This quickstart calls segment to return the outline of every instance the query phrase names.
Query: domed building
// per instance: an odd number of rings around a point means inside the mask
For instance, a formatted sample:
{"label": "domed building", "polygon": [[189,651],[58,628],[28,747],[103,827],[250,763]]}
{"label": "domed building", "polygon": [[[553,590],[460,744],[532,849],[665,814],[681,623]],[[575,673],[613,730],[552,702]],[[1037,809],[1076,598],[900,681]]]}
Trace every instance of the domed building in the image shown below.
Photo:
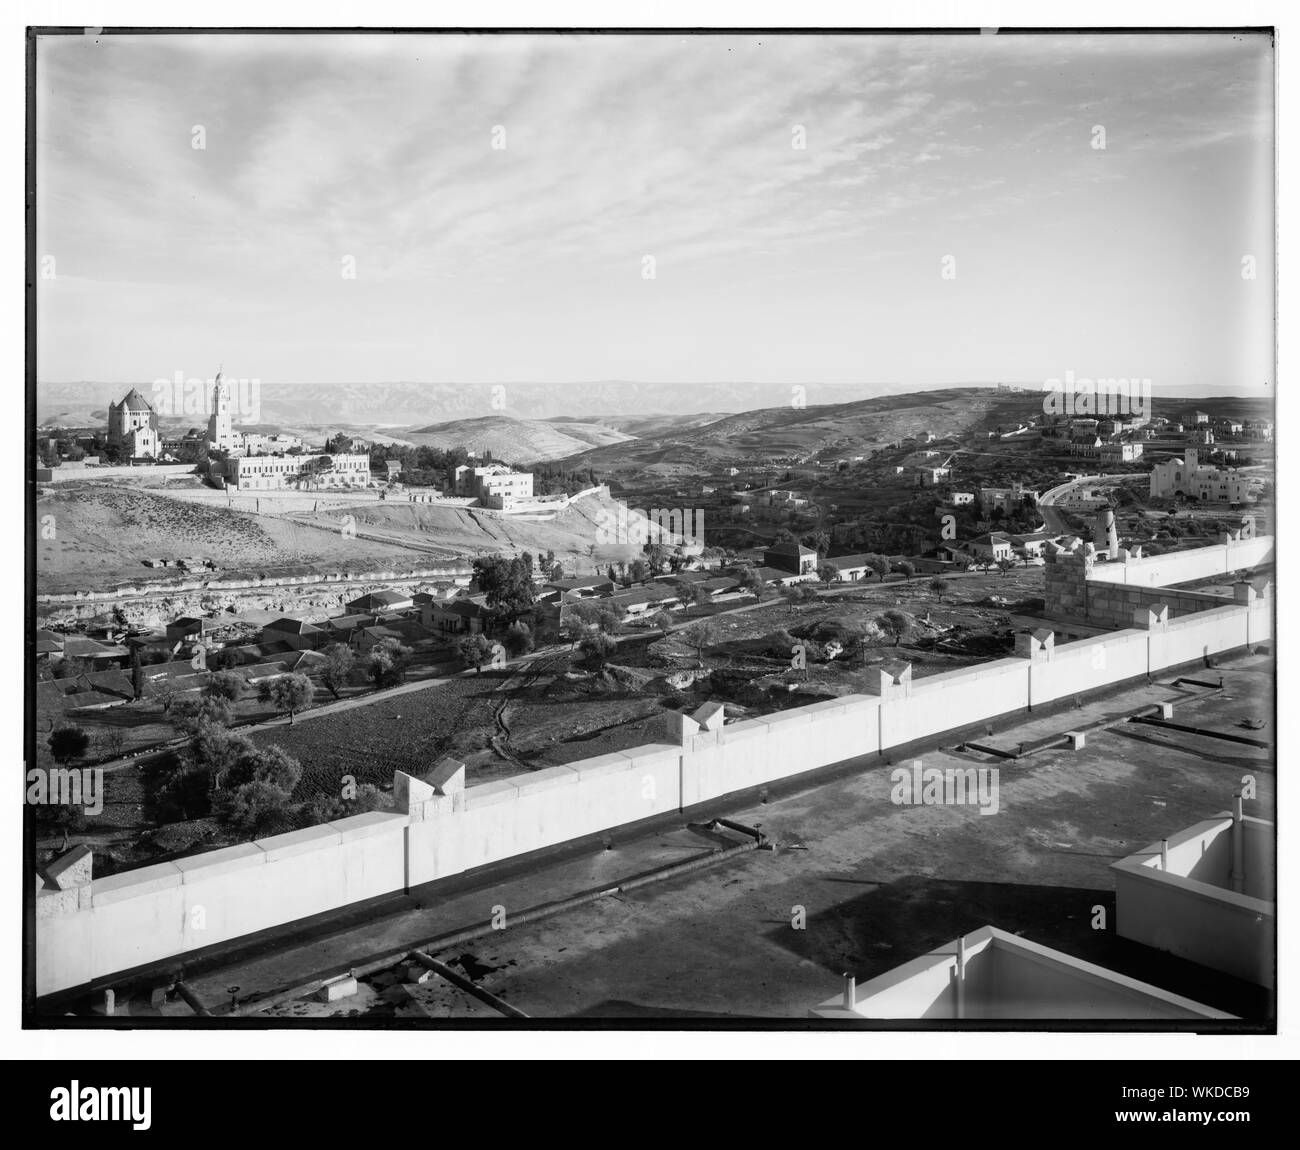
{"label": "domed building", "polygon": [[162,451],[157,414],[136,388],[132,388],[120,403],[109,403],[107,446],[115,449],[123,460],[142,458],[157,459]]}

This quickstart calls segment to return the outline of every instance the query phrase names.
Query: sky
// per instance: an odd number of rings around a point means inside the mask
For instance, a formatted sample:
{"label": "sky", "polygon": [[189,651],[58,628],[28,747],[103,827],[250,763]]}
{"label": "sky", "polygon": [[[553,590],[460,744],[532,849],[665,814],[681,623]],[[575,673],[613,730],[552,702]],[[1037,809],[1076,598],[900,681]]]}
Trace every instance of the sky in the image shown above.
{"label": "sky", "polygon": [[863,383],[1037,382],[1065,376],[1150,378],[1156,391],[1195,387],[1268,397],[1273,387],[1273,51],[1268,37],[1225,34],[1102,36],[561,36],[303,35],[46,37],[37,42],[38,378],[133,382],[225,372],[267,382],[644,380]]}

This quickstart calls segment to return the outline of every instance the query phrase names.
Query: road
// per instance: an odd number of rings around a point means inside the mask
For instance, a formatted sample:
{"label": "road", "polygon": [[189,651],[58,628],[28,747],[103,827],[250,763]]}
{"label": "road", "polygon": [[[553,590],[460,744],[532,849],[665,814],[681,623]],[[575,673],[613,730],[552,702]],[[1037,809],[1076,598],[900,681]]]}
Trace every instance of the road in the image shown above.
{"label": "road", "polygon": [[1121,481],[1129,476],[1121,475],[1093,475],[1079,477],[1051,489],[1039,497],[1038,507],[1047,529],[1058,534],[1071,534],[1072,530],[1056,509],[1056,505],[1075,488],[1090,484],[1094,485]]}

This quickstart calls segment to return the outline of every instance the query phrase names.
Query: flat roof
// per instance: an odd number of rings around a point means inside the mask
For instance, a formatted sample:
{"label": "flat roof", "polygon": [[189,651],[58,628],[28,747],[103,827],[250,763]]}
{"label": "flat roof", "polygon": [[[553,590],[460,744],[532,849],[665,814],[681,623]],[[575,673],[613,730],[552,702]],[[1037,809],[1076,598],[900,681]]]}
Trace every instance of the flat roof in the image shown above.
{"label": "flat roof", "polygon": [[[1211,689],[1166,675],[1073,703],[995,721],[980,742],[1005,750],[1088,726],[1084,748],[1055,747],[1012,760],[957,747],[957,738],[941,738],[892,763],[872,754],[823,774],[709,805],[709,811],[763,831],[777,850],[748,852],[666,882],[653,883],[474,940],[471,952],[487,971],[480,983],[536,1018],[807,1019],[809,1008],[839,993],[846,970],[862,984],[984,925],[1243,1019],[1266,1019],[1272,1006],[1268,991],[1092,928],[1094,905],[1115,911],[1111,863],[1147,846],[1164,829],[1190,826],[1205,816],[1208,795],[1228,797],[1244,771],[1256,775],[1258,794],[1247,813],[1273,818],[1275,773],[1273,751],[1124,720],[1137,708],[1172,700],[1175,722],[1200,729],[1233,732],[1245,716],[1266,721],[1261,739],[1272,739],[1274,663],[1269,655],[1220,658]],[[594,845],[532,859],[509,874],[451,880],[440,895],[395,897],[362,921],[331,922],[194,977],[195,993],[219,1003],[228,984],[252,994],[298,985],[332,963],[344,966],[388,946],[416,945],[484,921],[483,907],[498,902],[523,908],[606,887],[646,869],[726,845],[699,814],[689,813],[646,829],[613,832]],[[987,818],[971,807],[899,805],[891,801],[891,772],[914,758],[939,768],[1000,768],[999,812]],[[470,1008],[420,999],[423,1017],[456,1017]]]}

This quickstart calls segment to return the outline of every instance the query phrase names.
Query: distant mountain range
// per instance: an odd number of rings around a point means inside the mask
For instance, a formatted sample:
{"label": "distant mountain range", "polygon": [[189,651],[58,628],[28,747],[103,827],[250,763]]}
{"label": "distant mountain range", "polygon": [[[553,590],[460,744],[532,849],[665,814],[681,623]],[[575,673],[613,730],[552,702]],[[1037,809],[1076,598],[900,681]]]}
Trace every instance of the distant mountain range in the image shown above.
{"label": "distant mountain range", "polygon": [[[739,411],[789,403],[795,394],[808,404],[844,402],[897,390],[897,385],[801,384],[798,393],[792,385],[744,383],[651,383],[627,381],[601,381],[550,385],[524,382],[496,384],[413,383],[308,384],[264,382],[261,387],[260,423],[289,427],[396,428],[503,415],[521,419],[566,419],[588,422],[613,417],[621,421]],[[153,383],[82,383],[39,383],[37,389],[37,423],[93,423],[106,421],[108,404],[121,398],[134,385],[148,400],[154,392]]]}

